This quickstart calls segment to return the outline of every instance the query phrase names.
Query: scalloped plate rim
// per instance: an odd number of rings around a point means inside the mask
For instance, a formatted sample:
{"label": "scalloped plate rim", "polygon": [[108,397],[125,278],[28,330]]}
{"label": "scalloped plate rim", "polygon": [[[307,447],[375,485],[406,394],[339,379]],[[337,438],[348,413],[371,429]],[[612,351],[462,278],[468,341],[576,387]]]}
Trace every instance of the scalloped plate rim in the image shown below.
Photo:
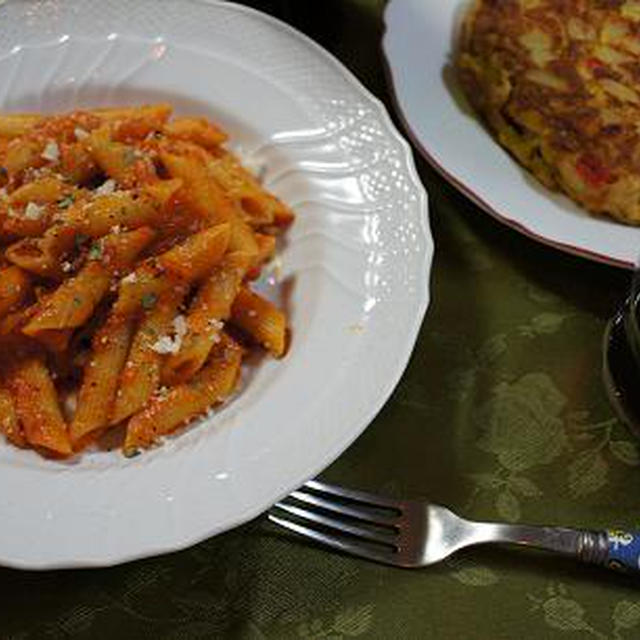
{"label": "scalloped plate rim", "polygon": [[[399,351],[392,371],[388,373],[382,393],[369,404],[367,411],[350,420],[353,424],[351,430],[343,430],[312,468],[308,469],[305,477],[290,479],[289,485],[274,492],[269,504],[255,504],[243,510],[225,522],[213,524],[207,531],[197,531],[166,544],[142,548],[125,553],[117,551],[104,557],[49,559],[37,561],[7,557],[0,552],[0,564],[13,568],[45,570],[49,569],[93,567],[104,567],[186,548],[198,542],[248,521],[262,512],[305,480],[317,474],[340,455],[364,430],[384,405],[403,374],[412,352],[430,300],[429,283],[433,253],[433,244],[428,221],[428,197],[421,184],[414,164],[409,145],[397,130],[382,102],[367,90],[335,57],[309,38],[288,25],[270,16],[248,7],[214,0],[190,0],[199,4],[232,7],[237,11],[259,17],[262,21],[296,39],[332,64],[334,72],[339,73],[364,102],[375,108],[387,134],[400,144],[404,155],[404,168],[418,200],[420,231],[424,245],[424,253],[413,268],[421,271],[417,286],[419,301],[413,320],[406,328],[406,337],[403,348]],[[10,3],[0,3],[0,11],[4,4]],[[181,43],[180,47],[189,48]]]}

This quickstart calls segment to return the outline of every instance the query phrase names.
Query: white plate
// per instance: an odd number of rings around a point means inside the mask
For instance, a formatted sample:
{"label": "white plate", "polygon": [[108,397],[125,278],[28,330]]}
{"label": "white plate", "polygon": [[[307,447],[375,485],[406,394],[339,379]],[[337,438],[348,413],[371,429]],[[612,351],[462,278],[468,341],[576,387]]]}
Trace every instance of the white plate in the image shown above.
{"label": "white plate", "polygon": [[25,568],[102,566],[185,547],[250,519],[330,463],[360,434],[385,402],[405,368],[427,306],[432,243],[428,227],[426,195],[416,176],[408,146],[394,129],[383,107],[333,58],[307,38],[274,19],[234,4],[198,1],[119,0],[43,1],[12,0],[0,7],[0,109],[61,111],[79,106],[170,100],[180,112],[204,114],[222,123],[251,159],[268,164],[266,183],[295,208],[299,216],[282,253],[282,281],[275,287],[289,309],[293,333],[292,350],[282,362],[265,360],[249,371],[241,392],[213,418],[144,455],[127,461],[117,452],[92,452],[65,465],[5,446],[0,446],[0,564]]}
{"label": "white plate", "polygon": [[385,12],[386,28],[383,45],[400,113],[414,141],[428,161],[448,180],[483,209],[505,223],[535,239],[565,251],[603,262],[629,267],[635,262],[640,246],[640,228],[629,227],[608,219],[591,216],[564,196],[553,193],[543,187],[514,161],[493,139],[471,112],[458,87],[451,69],[450,59],[456,28],[469,0],[390,0]]}

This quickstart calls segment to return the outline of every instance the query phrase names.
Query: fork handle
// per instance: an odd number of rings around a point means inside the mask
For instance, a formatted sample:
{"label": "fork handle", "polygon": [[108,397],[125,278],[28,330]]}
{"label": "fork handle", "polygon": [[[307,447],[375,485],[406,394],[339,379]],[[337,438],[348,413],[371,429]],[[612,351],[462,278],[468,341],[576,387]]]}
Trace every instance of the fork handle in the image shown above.
{"label": "fork handle", "polygon": [[640,531],[627,531],[612,529],[604,531],[584,530],[564,528],[520,525],[494,525],[498,529],[493,531],[492,540],[538,548],[576,557],[580,560],[624,572],[640,572]]}
{"label": "fork handle", "polygon": [[621,571],[627,571],[640,572],[640,531],[629,532],[621,530],[608,530],[605,534],[607,537],[607,556],[604,565],[610,568]]}

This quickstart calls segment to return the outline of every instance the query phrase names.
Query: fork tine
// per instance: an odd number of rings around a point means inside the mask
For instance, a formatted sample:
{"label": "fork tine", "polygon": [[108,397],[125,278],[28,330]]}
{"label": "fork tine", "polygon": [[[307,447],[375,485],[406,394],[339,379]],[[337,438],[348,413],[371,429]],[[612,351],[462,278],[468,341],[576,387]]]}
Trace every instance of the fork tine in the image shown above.
{"label": "fork tine", "polygon": [[299,535],[313,540],[319,543],[347,553],[386,564],[396,565],[395,554],[391,549],[387,551],[382,549],[378,550],[370,549],[341,537],[321,532],[317,530],[274,515],[270,513],[268,517],[269,520]]}
{"label": "fork tine", "polygon": [[328,527],[360,538],[364,538],[376,542],[396,547],[397,535],[391,532],[375,531],[362,526],[347,523],[338,519],[322,515],[309,510],[285,503],[279,502],[274,506],[280,509],[292,514],[303,520]]}
{"label": "fork tine", "polygon": [[389,498],[370,493],[346,488],[315,480],[312,480],[305,483],[303,486],[312,490],[343,498],[349,499],[377,507],[389,508],[401,512],[402,510],[402,501]]}
{"label": "fork tine", "polygon": [[336,513],[349,516],[370,523],[380,525],[392,526],[397,522],[398,518],[392,515],[387,516],[373,512],[365,508],[361,508],[346,505],[298,490],[291,493],[290,497],[307,504],[327,510]]}

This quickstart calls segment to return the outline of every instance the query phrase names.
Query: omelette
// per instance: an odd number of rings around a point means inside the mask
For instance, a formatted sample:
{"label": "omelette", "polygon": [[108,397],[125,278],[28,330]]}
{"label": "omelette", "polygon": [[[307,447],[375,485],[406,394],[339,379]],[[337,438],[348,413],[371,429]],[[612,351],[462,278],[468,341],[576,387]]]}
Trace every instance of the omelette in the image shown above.
{"label": "omelette", "polygon": [[562,191],[591,212],[607,215],[630,224],[640,224],[640,0],[476,0],[466,14],[456,54],[456,66],[460,82],[470,102],[481,115],[498,142],[547,187]]}

